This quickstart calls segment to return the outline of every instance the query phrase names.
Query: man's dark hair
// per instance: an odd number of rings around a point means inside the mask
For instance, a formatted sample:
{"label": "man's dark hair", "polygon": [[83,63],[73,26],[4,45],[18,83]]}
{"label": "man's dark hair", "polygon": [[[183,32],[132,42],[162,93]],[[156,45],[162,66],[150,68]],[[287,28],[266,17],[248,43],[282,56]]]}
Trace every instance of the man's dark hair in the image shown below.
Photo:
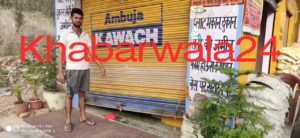
{"label": "man's dark hair", "polygon": [[75,13],[76,13],[82,16],[83,16],[83,13],[81,9],[77,8],[73,8],[71,12],[71,16],[72,18]]}

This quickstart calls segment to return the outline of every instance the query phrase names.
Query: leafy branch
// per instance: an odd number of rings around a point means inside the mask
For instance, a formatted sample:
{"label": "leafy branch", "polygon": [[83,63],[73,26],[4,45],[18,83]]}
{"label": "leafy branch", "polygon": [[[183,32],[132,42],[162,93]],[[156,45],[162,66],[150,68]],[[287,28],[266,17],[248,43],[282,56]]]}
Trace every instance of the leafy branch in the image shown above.
{"label": "leafy branch", "polygon": [[[206,82],[215,85],[220,86],[215,89],[204,90],[204,92],[208,94],[208,98],[200,101],[197,106],[197,113],[192,117],[192,121],[194,124],[195,132],[201,131],[201,133],[204,137],[211,138],[241,138],[239,137],[248,138],[259,138],[266,134],[271,127],[262,117],[262,113],[265,109],[247,101],[246,96],[242,93],[246,89],[256,90],[257,91],[262,90],[266,87],[258,87],[250,86],[241,83],[237,81],[240,76],[244,75],[248,75],[255,72],[251,71],[238,71],[232,68],[217,68],[217,70],[224,74],[228,77],[228,80],[223,82],[207,79],[209,78],[201,78]],[[232,126],[229,126],[227,122],[232,120],[236,123]]]}

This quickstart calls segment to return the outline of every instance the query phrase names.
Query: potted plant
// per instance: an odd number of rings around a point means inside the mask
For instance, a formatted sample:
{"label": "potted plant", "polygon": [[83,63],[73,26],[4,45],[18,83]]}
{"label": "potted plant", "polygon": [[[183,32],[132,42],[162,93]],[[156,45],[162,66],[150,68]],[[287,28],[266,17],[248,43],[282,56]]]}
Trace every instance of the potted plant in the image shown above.
{"label": "potted plant", "polygon": [[42,83],[44,91],[43,92],[43,96],[47,103],[50,110],[59,110],[64,109],[65,105],[65,92],[64,94],[65,88],[59,83],[57,83],[58,65],[57,66],[56,49],[54,48],[53,47],[51,53],[51,58],[50,62],[46,62],[42,63],[41,69],[43,73],[43,79]]}
{"label": "potted plant", "polygon": [[41,83],[43,78],[42,77],[41,67],[41,63],[35,60],[28,60],[27,59],[26,64],[27,69],[23,75],[23,78],[30,84],[32,91],[33,97],[28,100],[32,109],[41,109],[43,106],[43,102],[38,96],[38,87],[39,87]]}
{"label": "potted plant", "polygon": [[200,101],[196,107],[196,114],[192,117],[192,121],[194,126],[194,133],[201,135],[205,137],[229,137],[234,138],[243,137],[247,138],[258,137],[263,137],[268,131],[271,127],[262,117],[262,113],[264,110],[264,108],[256,105],[247,101],[246,95],[243,92],[243,90],[248,89],[256,90],[258,91],[264,89],[264,87],[259,87],[249,86],[238,81],[238,77],[244,75],[252,74],[254,72],[248,71],[242,72],[232,68],[217,68],[220,72],[228,77],[227,81],[223,82],[212,80],[205,78],[201,78],[211,86],[215,86],[203,91],[207,93],[208,98]]}
{"label": "potted plant", "polygon": [[22,99],[21,90],[21,86],[18,84],[14,84],[13,83],[12,88],[17,99],[16,103],[15,101],[14,104],[15,110],[17,114],[25,112],[29,111],[28,110],[29,103],[28,102],[24,102]]}

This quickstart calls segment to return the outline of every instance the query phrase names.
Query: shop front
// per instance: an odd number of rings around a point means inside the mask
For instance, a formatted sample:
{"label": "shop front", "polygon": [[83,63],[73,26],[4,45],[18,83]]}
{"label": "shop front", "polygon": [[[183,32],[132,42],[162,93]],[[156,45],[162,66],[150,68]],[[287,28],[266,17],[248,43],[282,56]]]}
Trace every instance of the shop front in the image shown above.
{"label": "shop front", "polygon": [[[184,112],[184,102],[186,94],[185,77],[186,79],[186,63],[183,57],[184,52],[180,52],[177,62],[172,61],[169,55],[168,49],[166,49],[165,58],[160,62],[152,47],[146,46],[141,50],[139,47],[139,43],[152,42],[156,43],[160,55],[167,42],[174,52],[180,43],[184,43],[188,41],[188,30],[190,1],[186,0],[167,0],[163,1],[159,0],[145,1],[132,0],[128,1],[116,0],[118,1],[106,0],[102,1],[92,0],[81,0],[82,8],[85,15],[83,25],[86,32],[91,36],[95,36],[96,43],[105,42],[113,47],[113,57],[108,61],[103,63],[107,73],[106,77],[102,77],[95,64],[91,64],[91,77],[90,92],[86,94],[88,99],[87,104],[122,110],[146,113],[165,116],[177,116],[181,117]],[[103,58],[109,55],[107,47],[99,47],[96,52],[99,57]],[[120,46],[117,45],[123,42],[130,42],[130,46],[126,45]],[[124,52],[118,55],[117,52]],[[130,61],[125,59],[130,57]]]}
{"label": "shop front", "polygon": [[[281,47],[288,46],[297,41],[299,26],[299,3],[295,0],[235,0],[221,1],[199,0],[153,0],[149,1],[127,0],[81,0],[81,7],[84,13],[83,29],[98,43],[104,42],[112,46],[112,50],[106,47],[97,47],[96,54],[101,58],[110,58],[103,64],[107,71],[107,76],[103,77],[95,64],[91,63],[91,89],[87,94],[88,104],[110,108],[166,116],[181,117],[185,111],[185,102],[188,97],[192,99],[195,93],[200,93],[206,89],[214,87],[204,83],[200,78],[207,77],[221,81],[227,80],[219,73],[213,67],[231,67],[240,70],[255,70],[259,73],[274,73],[276,68],[276,60],[273,60],[273,55],[261,55],[260,52],[272,52],[275,45],[273,35],[276,40],[276,51]],[[195,50],[194,47],[185,47],[188,42],[198,42],[202,44],[204,57],[211,56],[211,61],[199,61],[187,62],[184,57],[187,50]],[[224,62],[216,59],[214,55],[228,49],[228,45],[221,45],[217,48],[213,47],[222,42],[231,43],[233,59],[251,59],[251,61],[228,61]],[[217,55],[218,59],[224,59],[228,57],[228,53],[224,52]],[[157,49],[151,46],[141,46],[148,42],[156,43]],[[241,77],[239,81],[246,82],[254,76]],[[174,61],[179,45],[183,47]],[[198,54],[189,54],[189,58],[195,58]],[[211,50],[207,49],[208,44],[211,44]],[[206,40],[209,36],[211,41]]]}

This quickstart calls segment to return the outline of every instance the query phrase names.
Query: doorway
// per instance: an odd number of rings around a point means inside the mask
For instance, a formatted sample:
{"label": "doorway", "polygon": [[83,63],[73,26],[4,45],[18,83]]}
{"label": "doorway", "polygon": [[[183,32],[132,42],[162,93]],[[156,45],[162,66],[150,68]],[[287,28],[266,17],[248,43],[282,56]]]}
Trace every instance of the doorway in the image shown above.
{"label": "doorway", "polygon": [[[265,43],[272,38],[274,24],[275,12],[275,8],[268,2],[264,1],[263,8],[263,13],[262,17],[261,26],[260,35],[258,39],[258,44],[256,62],[256,68],[257,74],[259,74],[264,73],[269,74],[269,73],[271,58],[270,56],[262,56],[258,54],[260,49],[262,49]],[[269,45],[265,52],[270,52],[271,48]]]}

